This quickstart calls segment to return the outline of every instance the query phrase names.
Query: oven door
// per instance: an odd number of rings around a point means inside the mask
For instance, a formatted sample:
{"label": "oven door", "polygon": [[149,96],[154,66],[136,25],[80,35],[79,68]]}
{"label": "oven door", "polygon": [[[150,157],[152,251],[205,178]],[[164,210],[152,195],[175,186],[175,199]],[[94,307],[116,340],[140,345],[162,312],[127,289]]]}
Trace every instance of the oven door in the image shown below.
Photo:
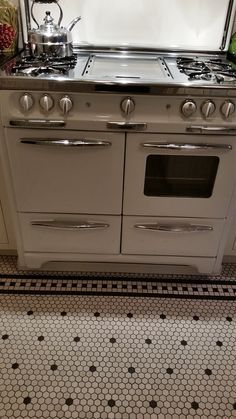
{"label": "oven door", "polygon": [[216,218],[225,218],[235,184],[236,168],[236,142],[233,136],[215,136],[159,134],[127,134],[127,147],[125,177],[124,204],[124,215],[139,215]]}
{"label": "oven door", "polygon": [[124,135],[116,133],[71,131],[63,130],[29,130],[6,128],[6,142],[11,168],[12,179],[15,193],[17,209],[20,212],[104,214],[121,214],[122,204],[124,157]]}

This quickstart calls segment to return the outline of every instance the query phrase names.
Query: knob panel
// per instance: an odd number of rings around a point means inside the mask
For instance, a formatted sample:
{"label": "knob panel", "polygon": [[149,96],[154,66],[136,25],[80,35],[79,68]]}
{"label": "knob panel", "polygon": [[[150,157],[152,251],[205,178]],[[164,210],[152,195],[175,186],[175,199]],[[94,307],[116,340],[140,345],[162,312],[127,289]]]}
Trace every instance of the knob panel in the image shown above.
{"label": "knob panel", "polygon": [[62,97],[59,101],[59,106],[62,111],[64,115],[68,114],[71,109],[72,109],[73,105],[73,103],[69,96],[66,96]]}
{"label": "knob panel", "polygon": [[40,106],[43,110],[47,112],[51,109],[53,108],[54,104],[54,102],[51,96],[47,94],[45,94],[40,98],[39,102]]}
{"label": "knob panel", "polygon": [[131,114],[135,109],[135,103],[133,99],[129,97],[122,99],[120,106],[122,112],[127,116]]}
{"label": "knob panel", "polygon": [[25,112],[29,111],[33,106],[34,104],[34,100],[32,96],[28,93],[24,93],[19,99],[19,104],[22,110]]}
{"label": "knob panel", "polygon": [[181,113],[186,117],[190,117],[196,112],[197,108],[196,103],[194,101],[190,100],[186,100],[181,106]]}

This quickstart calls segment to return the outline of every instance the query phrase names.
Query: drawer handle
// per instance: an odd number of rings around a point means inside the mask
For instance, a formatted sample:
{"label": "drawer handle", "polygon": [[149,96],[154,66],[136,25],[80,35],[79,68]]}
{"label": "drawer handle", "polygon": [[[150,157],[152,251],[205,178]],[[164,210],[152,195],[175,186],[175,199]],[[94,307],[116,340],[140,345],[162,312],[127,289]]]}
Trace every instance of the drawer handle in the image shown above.
{"label": "drawer handle", "polygon": [[197,126],[190,126],[186,128],[186,130],[187,132],[204,134],[204,133],[213,134],[225,134],[236,133],[236,127],[230,127],[212,126],[201,126],[195,125]]}
{"label": "drawer handle", "polygon": [[51,128],[64,127],[66,124],[67,123],[63,120],[51,120],[35,119],[23,120],[25,119],[22,119],[18,120],[10,120],[9,125],[15,127],[34,128]]}
{"label": "drawer handle", "polygon": [[91,222],[84,221],[80,222],[68,221],[60,221],[56,220],[38,221],[34,220],[36,221],[31,221],[31,225],[33,226],[47,228],[51,229],[70,230],[90,230],[105,229],[110,227],[111,226],[107,223]]}
{"label": "drawer handle", "polygon": [[191,233],[206,232],[213,231],[213,227],[211,226],[203,225],[183,224],[153,224],[136,224],[134,227],[138,229],[144,230],[155,231],[167,232],[180,233],[186,233],[190,232]]}
{"label": "drawer handle", "polygon": [[228,144],[218,144],[196,143],[190,144],[186,143],[162,143],[152,142],[148,142],[146,143],[142,143],[141,146],[145,148],[152,148],[163,149],[180,151],[184,151],[205,150],[209,150],[211,149],[218,150],[216,149],[228,151],[232,150],[232,146]]}
{"label": "drawer handle", "polygon": [[145,123],[140,123],[122,122],[107,122],[107,128],[110,129],[130,130],[146,130],[147,128],[147,124]]}
{"label": "drawer handle", "polygon": [[113,144],[109,141],[102,140],[98,139],[96,140],[76,139],[59,139],[55,138],[55,139],[33,138],[32,139],[28,138],[21,138],[19,141],[20,143],[25,144],[43,146],[49,146],[70,147],[108,147],[112,145]]}

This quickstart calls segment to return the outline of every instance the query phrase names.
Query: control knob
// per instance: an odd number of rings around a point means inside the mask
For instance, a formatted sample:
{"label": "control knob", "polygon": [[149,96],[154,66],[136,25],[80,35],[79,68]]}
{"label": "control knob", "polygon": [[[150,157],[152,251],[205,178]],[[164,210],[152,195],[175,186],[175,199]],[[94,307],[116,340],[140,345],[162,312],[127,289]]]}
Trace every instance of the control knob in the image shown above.
{"label": "control knob", "polygon": [[73,103],[69,96],[65,96],[61,98],[59,102],[59,105],[64,115],[68,114],[71,109],[72,109],[73,105]]}
{"label": "control knob", "polygon": [[129,97],[125,98],[121,101],[120,107],[123,113],[127,116],[131,114],[134,111],[135,107],[135,103],[133,99]]}
{"label": "control knob", "polygon": [[186,117],[190,117],[191,116],[196,112],[197,108],[197,107],[194,101],[190,100],[187,100],[182,104],[181,109],[182,114]]}
{"label": "control knob", "polygon": [[24,93],[19,99],[19,102],[20,106],[23,110],[25,112],[29,111],[33,106],[34,105],[34,101],[33,97],[29,94],[28,93]]}
{"label": "control knob", "polygon": [[205,118],[209,118],[215,111],[216,107],[213,101],[209,100],[206,101],[202,104],[201,109],[202,114]]}
{"label": "control knob", "polygon": [[234,113],[235,109],[235,104],[229,100],[226,100],[222,105],[220,109],[223,116],[223,117],[227,118],[232,114]]}
{"label": "control knob", "polygon": [[45,94],[40,98],[39,102],[42,109],[47,112],[51,109],[52,109],[52,108],[54,104],[54,102],[51,96],[47,94]]}

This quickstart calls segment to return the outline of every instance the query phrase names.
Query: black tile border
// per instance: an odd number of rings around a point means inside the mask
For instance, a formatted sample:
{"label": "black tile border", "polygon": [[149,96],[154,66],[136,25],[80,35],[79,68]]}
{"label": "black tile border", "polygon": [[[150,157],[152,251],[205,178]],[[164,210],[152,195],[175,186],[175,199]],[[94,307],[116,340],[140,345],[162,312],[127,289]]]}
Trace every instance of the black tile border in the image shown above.
{"label": "black tile border", "polygon": [[5,290],[0,290],[0,295],[6,295],[6,294],[10,295],[14,294],[15,295],[52,295],[83,296],[81,295],[90,296],[111,296],[134,297],[162,298],[184,299],[207,300],[213,300],[236,301],[236,296],[212,295],[206,295],[200,294],[202,295],[186,294],[171,294],[165,293],[167,294],[157,293],[144,293],[136,292],[138,293],[126,292],[127,293],[121,292],[113,292],[109,291],[105,293],[98,291],[97,292],[91,291],[83,291],[85,292],[77,291],[71,291],[67,290],[63,291],[62,290],[54,291],[49,290],[42,291],[37,289],[35,290],[17,290],[13,291]]}

